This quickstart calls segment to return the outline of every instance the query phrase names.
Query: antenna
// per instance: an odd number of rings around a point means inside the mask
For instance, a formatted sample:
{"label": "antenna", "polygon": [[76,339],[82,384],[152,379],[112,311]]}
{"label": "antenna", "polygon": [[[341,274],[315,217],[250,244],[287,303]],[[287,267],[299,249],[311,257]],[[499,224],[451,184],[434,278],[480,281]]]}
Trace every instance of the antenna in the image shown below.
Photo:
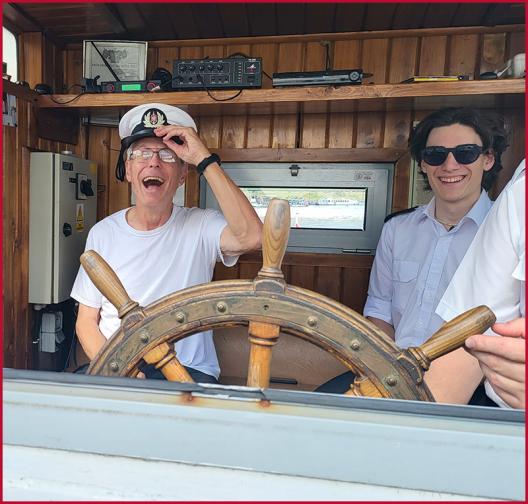
{"label": "antenna", "polygon": [[320,40],[320,45],[324,46],[326,50],[325,69],[328,72],[330,69],[330,48],[331,42],[328,40]]}
{"label": "antenna", "polygon": [[114,71],[110,64],[109,63],[103,56],[95,44],[94,41],[90,41],[93,46],[101,58],[103,62],[108,69],[109,70],[116,81],[121,81],[121,80]]}

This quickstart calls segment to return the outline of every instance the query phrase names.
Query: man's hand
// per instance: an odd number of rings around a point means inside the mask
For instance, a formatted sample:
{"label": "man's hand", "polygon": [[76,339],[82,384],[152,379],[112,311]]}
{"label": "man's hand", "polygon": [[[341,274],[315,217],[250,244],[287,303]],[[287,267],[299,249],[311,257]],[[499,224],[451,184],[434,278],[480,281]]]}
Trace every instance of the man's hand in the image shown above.
{"label": "man's hand", "polygon": [[514,408],[525,408],[525,318],[519,318],[506,323],[497,323],[492,326],[492,330],[501,336],[475,335],[468,338],[465,343],[466,349],[477,358],[483,373],[497,394],[509,405]]}
{"label": "man's hand", "polygon": [[[194,129],[190,127],[184,127],[176,125],[166,125],[155,129],[154,132],[157,137],[161,138],[164,144],[174,152],[182,161],[195,166],[203,160],[211,155],[210,151],[206,147]],[[178,136],[183,143],[181,145],[175,142],[172,138]]]}

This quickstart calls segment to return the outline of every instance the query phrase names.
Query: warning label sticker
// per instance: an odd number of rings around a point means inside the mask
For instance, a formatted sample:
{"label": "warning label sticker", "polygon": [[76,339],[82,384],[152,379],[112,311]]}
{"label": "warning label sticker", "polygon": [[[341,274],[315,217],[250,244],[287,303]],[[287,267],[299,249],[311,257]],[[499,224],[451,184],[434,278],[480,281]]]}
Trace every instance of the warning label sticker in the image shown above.
{"label": "warning label sticker", "polygon": [[84,230],[84,204],[77,204],[76,207],[77,207],[76,212],[76,229],[79,233],[80,232]]}

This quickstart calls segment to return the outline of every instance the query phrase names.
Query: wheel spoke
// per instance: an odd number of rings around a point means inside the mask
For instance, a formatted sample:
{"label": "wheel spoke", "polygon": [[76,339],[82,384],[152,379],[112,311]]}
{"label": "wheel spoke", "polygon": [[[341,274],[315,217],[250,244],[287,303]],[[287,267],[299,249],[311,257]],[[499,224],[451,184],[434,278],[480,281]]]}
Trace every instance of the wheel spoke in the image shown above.
{"label": "wheel spoke", "polygon": [[137,302],[132,300],[129,296],[121,282],[116,274],[107,262],[96,252],[92,250],[88,250],[83,253],[80,258],[81,264],[92,281],[102,294],[111,302],[118,312],[118,316],[122,321],[123,327],[129,328],[145,318],[144,312]]}
{"label": "wheel spoke", "polygon": [[250,353],[248,367],[248,371],[247,386],[252,387],[266,388],[269,387],[271,370],[272,347],[277,343],[280,332],[280,326],[273,324],[254,322],[249,322],[248,336],[250,344]]}
{"label": "wheel spoke", "polygon": [[407,349],[426,371],[429,368],[430,362],[462,346],[467,338],[474,334],[480,334],[486,331],[496,320],[495,314],[486,306],[482,305],[469,310],[461,314],[450,321],[445,323],[425,342],[419,347],[412,347]]}
{"label": "wheel spoke", "polygon": [[288,201],[274,198],[269,204],[264,221],[262,237],[262,243],[263,265],[258,274],[260,278],[284,278],[281,268],[282,261],[286,250],[290,229],[290,209]]}
{"label": "wheel spoke", "polygon": [[185,368],[178,360],[175,353],[167,343],[163,343],[146,353],[143,358],[147,364],[151,364],[161,371],[167,380],[172,381],[195,383]]}
{"label": "wheel spoke", "polygon": [[383,395],[380,391],[369,378],[365,377],[356,377],[352,384],[350,385],[350,389],[343,395],[352,396],[377,397],[378,398],[385,397],[389,397]]}

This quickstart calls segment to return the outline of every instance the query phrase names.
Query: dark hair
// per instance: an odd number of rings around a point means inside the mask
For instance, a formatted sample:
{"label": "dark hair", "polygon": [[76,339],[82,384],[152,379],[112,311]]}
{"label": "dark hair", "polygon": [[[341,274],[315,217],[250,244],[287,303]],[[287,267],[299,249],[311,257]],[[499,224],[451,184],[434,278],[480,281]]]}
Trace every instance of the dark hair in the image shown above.
{"label": "dark hair", "polygon": [[[441,109],[432,113],[422,120],[412,131],[409,140],[411,155],[420,166],[422,159],[422,152],[425,147],[429,135],[434,128],[459,124],[470,127],[480,136],[485,152],[491,150],[495,158],[494,164],[490,170],[484,172],[481,186],[487,191],[491,188],[497,177],[498,172],[502,169],[501,155],[508,146],[508,139],[509,133],[503,116],[491,111],[481,111],[467,107],[452,107]],[[426,174],[419,170],[425,176],[427,189],[430,189]]]}

